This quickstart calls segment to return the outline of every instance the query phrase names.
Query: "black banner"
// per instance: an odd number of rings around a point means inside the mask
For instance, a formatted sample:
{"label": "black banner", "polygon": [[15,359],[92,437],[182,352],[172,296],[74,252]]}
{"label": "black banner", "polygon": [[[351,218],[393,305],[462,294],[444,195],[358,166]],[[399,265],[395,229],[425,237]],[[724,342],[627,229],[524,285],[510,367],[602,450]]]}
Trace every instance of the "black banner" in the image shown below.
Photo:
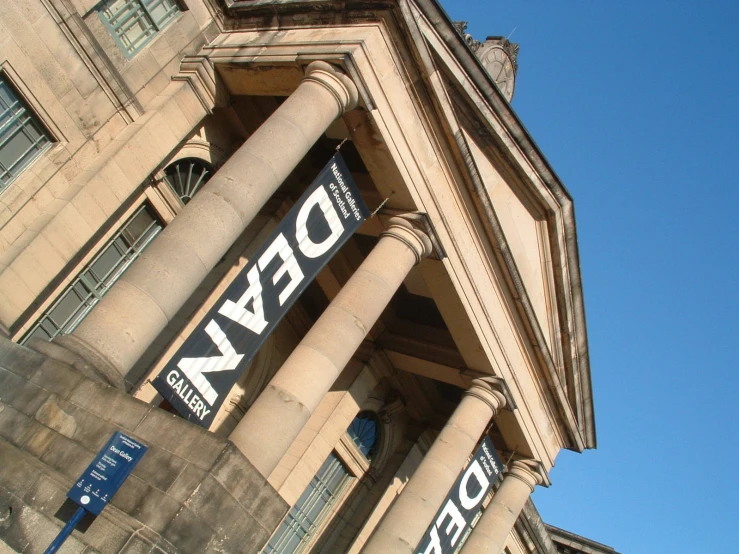
{"label": "black banner", "polygon": [[452,554],[459,549],[466,538],[470,525],[480,510],[482,503],[496,482],[502,475],[503,467],[489,437],[485,436],[465,470],[459,476],[416,550],[416,554]]}
{"label": "black banner", "polygon": [[183,417],[208,428],[230,390],[263,343],[295,301],[324,266],[370,214],[341,156],[337,153],[280,223],[270,237],[239,274],[153,382],[157,391],[168,400]]}

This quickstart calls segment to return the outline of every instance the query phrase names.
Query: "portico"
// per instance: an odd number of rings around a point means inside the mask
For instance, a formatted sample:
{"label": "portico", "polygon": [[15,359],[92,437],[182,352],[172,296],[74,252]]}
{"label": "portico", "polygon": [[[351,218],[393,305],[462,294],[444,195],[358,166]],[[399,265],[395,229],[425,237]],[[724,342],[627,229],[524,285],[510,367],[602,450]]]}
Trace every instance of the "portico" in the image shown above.
{"label": "portico", "polygon": [[[225,24],[205,46],[183,58],[174,82],[205,107],[175,151],[152,175],[204,144],[223,157],[213,175],[175,215],[72,333],[38,349],[95,369],[104,381],[158,406],[162,403],[149,383],[213,306],[224,304],[220,296],[308,185],[311,178],[339,146],[372,215],[319,274],[246,369],[208,431],[232,443],[298,520],[313,518],[300,549],[318,552],[413,553],[480,440],[489,436],[502,459],[512,460],[506,475],[465,544],[463,552],[501,553],[534,486],[548,484],[548,473],[562,448],[580,451],[595,446],[583,310],[571,199],[466,41],[431,1],[367,11],[350,6],[351,15],[280,4],[271,24],[257,5],[229,1]],[[273,257],[282,268],[261,294],[288,294],[300,271],[278,244]],[[212,408],[206,395],[187,388],[181,372],[167,375],[185,403],[204,417]],[[245,323],[262,299],[255,293],[218,314]],[[238,350],[214,331],[211,336],[231,371],[240,363]],[[373,446],[365,448],[355,422],[373,422]],[[318,516],[305,506],[331,495]],[[254,331],[261,322],[249,320],[244,329]]]}

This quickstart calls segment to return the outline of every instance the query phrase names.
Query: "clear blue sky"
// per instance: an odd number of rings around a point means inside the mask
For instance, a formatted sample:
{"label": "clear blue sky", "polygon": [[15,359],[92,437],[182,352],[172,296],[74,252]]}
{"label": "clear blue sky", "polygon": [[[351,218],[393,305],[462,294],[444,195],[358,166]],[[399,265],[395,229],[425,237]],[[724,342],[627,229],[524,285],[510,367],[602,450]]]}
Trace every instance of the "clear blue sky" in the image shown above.
{"label": "clear blue sky", "polygon": [[739,3],[735,0],[625,0],[440,0],[452,19],[469,21],[468,32],[481,41],[488,35],[505,35],[521,45],[514,108],[575,199],[584,286],[599,448],[582,454],[563,452],[551,474],[553,487],[538,491],[533,497],[545,521],[610,545],[624,554],[735,553],[739,492],[738,370],[739,330],[739,185]]}

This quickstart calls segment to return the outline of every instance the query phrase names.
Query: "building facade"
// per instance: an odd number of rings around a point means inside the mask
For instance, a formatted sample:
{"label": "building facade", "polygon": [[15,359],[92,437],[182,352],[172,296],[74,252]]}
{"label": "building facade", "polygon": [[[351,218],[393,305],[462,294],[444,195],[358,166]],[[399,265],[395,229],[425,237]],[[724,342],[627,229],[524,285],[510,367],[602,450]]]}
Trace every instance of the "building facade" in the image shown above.
{"label": "building facade", "polygon": [[[581,452],[596,445],[585,322],[572,200],[510,106],[515,84],[517,46],[497,37],[477,42],[449,19],[435,0],[324,1],[320,0],[3,0],[0,21],[0,440],[4,462],[0,470],[0,539],[17,552],[42,550],[66,517],[65,492],[115,429],[149,445],[147,456],[104,512],[69,538],[70,552],[491,552],[495,553],[613,552],[606,547],[543,525],[528,497],[536,486],[549,486],[549,472],[562,448]],[[328,195],[302,211],[303,194],[338,151],[368,211],[366,218],[335,254],[327,246],[337,234]],[[499,481],[474,472],[473,452],[486,436],[506,471]],[[323,210],[324,226],[301,233],[300,223],[286,231],[284,222],[299,208],[306,219]],[[468,522],[450,499],[458,476],[465,475],[459,499],[471,514]],[[179,368],[170,398],[152,383]],[[261,346],[252,358],[225,323]],[[325,257],[314,281],[305,276],[304,260]],[[185,420],[182,405],[209,419],[202,425]],[[194,337],[207,346],[183,358]],[[270,310],[291,305],[281,320]]]}

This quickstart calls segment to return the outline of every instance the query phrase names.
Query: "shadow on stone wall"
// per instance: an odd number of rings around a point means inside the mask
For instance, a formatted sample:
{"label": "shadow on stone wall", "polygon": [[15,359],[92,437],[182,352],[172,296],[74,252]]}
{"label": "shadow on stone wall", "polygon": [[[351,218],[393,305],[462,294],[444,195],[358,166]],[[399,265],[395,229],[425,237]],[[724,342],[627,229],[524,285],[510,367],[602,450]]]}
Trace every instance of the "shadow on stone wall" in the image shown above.
{"label": "shadow on stone wall", "polygon": [[288,510],[288,505],[230,442],[180,418],[88,378],[68,366],[0,337],[0,539],[17,552],[44,552],[64,523],[55,517],[73,484],[116,429],[148,445],[150,449],[112,500],[84,534],[77,531],[65,542],[64,552],[139,553],[258,553]]}

